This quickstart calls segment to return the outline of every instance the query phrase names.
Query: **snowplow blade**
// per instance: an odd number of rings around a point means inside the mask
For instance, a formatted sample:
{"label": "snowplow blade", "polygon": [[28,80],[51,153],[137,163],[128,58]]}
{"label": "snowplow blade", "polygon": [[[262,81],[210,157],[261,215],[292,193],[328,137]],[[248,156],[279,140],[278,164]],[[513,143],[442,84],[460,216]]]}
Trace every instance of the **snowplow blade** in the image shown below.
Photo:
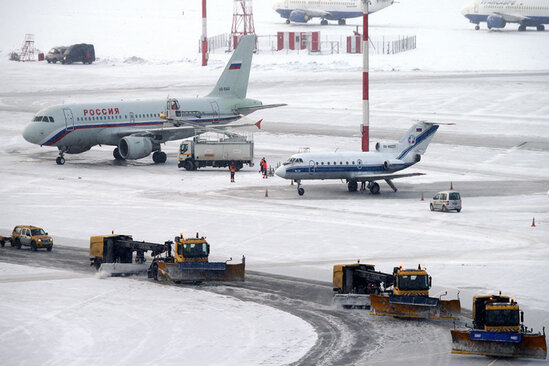
{"label": "snowplow blade", "polygon": [[133,263],[102,263],[98,271],[101,275],[112,276],[126,276],[142,274],[146,274],[150,264],[146,263],[141,264]]}
{"label": "snowplow blade", "polygon": [[333,303],[346,309],[370,309],[370,295],[364,294],[336,294],[333,299]]}
{"label": "snowplow blade", "polygon": [[371,311],[371,315],[389,316],[407,318],[440,319],[456,319],[461,311],[459,300],[440,300],[436,298],[430,298],[414,296],[386,296],[370,294]]}
{"label": "snowplow blade", "polygon": [[477,331],[467,331],[451,330],[452,340],[452,353],[457,354],[469,354],[490,356],[497,357],[512,357],[542,359],[546,359],[547,353],[547,348],[545,334],[496,333]]}
{"label": "snowplow blade", "polygon": [[168,280],[176,282],[207,282],[212,281],[221,282],[244,281],[245,277],[245,261],[240,264],[227,264],[223,262],[214,263],[181,263],[177,264],[167,263],[159,263],[157,276],[159,280]]}

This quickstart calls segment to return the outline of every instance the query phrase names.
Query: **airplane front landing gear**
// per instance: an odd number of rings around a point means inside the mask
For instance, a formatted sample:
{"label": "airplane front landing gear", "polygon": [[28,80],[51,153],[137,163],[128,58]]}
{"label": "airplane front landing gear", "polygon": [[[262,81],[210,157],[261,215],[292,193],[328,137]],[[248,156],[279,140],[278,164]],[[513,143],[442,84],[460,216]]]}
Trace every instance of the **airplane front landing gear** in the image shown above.
{"label": "airplane front landing gear", "polygon": [[370,182],[368,185],[368,187],[370,191],[371,194],[379,194],[380,190],[379,184],[375,182]]}
{"label": "airplane front landing gear", "polygon": [[67,149],[64,147],[60,147],[59,150],[59,155],[56,159],[57,166],[58,165],[63,165],[65,164],[64,153],[65,153]]}
{"label": "airplane front landing gear", "polygon": [[475,30],[479,30],[480,28],[479,24],[478,23],[475,27]]}
{"label": "airplane front landing gear", "polygon": [[297,183],[297,191],[300,196],[304,195],[304,188],[302,188],[301,183],[301,181],[299,180],[294,181]]}

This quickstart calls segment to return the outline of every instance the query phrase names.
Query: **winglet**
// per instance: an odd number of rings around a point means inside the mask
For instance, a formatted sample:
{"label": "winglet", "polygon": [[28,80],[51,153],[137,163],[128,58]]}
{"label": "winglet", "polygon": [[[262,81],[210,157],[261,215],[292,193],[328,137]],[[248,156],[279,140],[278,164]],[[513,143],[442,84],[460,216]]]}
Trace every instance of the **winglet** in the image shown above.
{"label": "winglet", "polygon": [[264,119],[261,119],[255,123],[255,126],[259,129],[261,129],[261,124],[263,120]]}

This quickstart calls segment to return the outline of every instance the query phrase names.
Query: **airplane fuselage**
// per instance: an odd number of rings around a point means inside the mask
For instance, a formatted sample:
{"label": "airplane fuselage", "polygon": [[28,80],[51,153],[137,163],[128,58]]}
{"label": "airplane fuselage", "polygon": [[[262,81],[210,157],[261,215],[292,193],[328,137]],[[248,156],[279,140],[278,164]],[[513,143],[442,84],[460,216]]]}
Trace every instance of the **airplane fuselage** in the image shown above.
{"label": "airplane fuselage", "polygon": [[[109,145],[116,146],[122,136],[133,130],[137,131],[163,127],[167,122],[160,118],[160,114],[165,112],[167,107],[165,98],[157,100],[125,101],[94,103],[68,104],[49,107],[38,112],[31,123],[26,126],[23,132],[23,136],[27,141],[43,146],[72,147],[73,151],[66,151],[76,153],[80,150],[84,151],[95,145]],[[236,108],[253,105],[261,105],[259,101],[249,99],[207,98],[199,98],[179,99],[183,115],[188,121],[203,125],[213,125],[227,123],[238,119],[242,116],[235,111]],[[168,139],[159,142],[181,139],[195,135],[193,130],[181,130],[170,135]]]}
{"label": "airplane fuselage", "polygon": [[532,27],[537,26],[539,31],[545,29],[541,26],[549,23],[549,2],[546,0],[473,0],[462,8],[461,12],[471,23],[478,24],[482,22],[486,22],[489,28],[504,28],[507,23],[516,23],[521,24],[519,30],[523,30],[527,27]]}
{"label": "airplane fuselage", "polygon": [[340,152],[336,153],[328,153],[322,154],[306,153],[294,155],[276,171],[277,175],[285,179],[302,180],[329,179],[360,180],[366,180],[365,176],[369,174],[373,175],[389,173],[395,172],[406,168],[416,163],[418,161],[397,161],[393,154],[388,153],[370,152]]}

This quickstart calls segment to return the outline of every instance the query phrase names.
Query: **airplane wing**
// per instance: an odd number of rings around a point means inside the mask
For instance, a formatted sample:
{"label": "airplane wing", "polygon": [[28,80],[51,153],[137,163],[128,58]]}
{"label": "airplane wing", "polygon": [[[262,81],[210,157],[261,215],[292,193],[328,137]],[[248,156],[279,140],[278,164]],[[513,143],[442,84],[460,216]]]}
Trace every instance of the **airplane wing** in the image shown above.
{"label": "airplane wing", "polygon": [[355,177],[358,181],[368,181],[385,180],[389,180],[407,177],[425,175],[425,173],[413,173],[391,174],[379,174],[371,175],[366,172],[361,174],[360,174]]}
{"label": "airplane wing", "polygon": [[201,125],[198,123],[186,121],[181,125],[176,126],[169,124],[165,127],[140,130],[130,129],[117,131],[117,135],[121,138],[126,136],[149,137],[159,143],[187,138],[210,131],[211,132],[230,134],[226,129],[235,127],[235,128],[256,126],[260,130],[262,119],[254,123],[211,125],[207,126]]}
{"label": "airplane wing", "polygon": [[245,107],[237,108],[236,111],[239,114],[247,115],[258,110],[273,108],[284,106],[288,106],[284,103],[282,104],[276,104],[264,105]]}

